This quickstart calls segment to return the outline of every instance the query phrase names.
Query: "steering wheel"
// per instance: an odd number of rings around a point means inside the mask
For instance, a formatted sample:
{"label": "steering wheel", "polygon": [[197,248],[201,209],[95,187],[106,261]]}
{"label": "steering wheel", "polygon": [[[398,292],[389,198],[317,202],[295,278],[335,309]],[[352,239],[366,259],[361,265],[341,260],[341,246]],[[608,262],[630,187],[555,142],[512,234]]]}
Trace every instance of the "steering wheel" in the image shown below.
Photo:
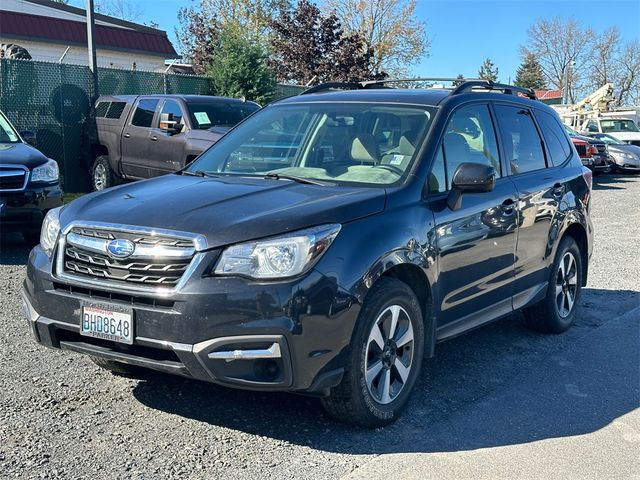
{"label": "steering wheel", "polygon": [[377,168],[381,168],[392,172],[397,174],[401,176],[404,174],[404,170],[396,166],[387,164],[380,164],[376,165]]}

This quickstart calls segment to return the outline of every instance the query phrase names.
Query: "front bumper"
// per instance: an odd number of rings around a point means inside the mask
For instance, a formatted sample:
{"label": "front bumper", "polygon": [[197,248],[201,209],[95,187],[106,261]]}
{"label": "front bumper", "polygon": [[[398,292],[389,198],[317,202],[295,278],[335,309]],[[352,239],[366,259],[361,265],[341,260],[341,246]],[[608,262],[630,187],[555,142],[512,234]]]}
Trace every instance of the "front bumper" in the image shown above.
{"label": "front bumper", "polygon": [[17,192],[0,192],[0,230],[7,232],[39,231],[44,217],[49,210],[58,207],[62,205],[63,197],[59,184],[37,187],[28,186],[26,190]]}
{"label": "front bumper", "polygon": [[[286,283],[258,283],[238,278],[207,277],[207,261],[191,277],[181,290],[170,297],[154,297],[148,294],[126,295],[120,292],[85,287],[60,281],[51,272],[51,262],[40,246],[31,251],[23,293],[24,308],[32,333],[38,342],[49,347],[58,348],[233,387],[257,390],[276,390],[326,394],[329,388],[339,383],[359,308],[353,297],[340,289],[333,280],[313,270],[303,277]],[[83,305],[89,303],[131,308],[135,324],[133,346],[80,335],[80,319]]]}

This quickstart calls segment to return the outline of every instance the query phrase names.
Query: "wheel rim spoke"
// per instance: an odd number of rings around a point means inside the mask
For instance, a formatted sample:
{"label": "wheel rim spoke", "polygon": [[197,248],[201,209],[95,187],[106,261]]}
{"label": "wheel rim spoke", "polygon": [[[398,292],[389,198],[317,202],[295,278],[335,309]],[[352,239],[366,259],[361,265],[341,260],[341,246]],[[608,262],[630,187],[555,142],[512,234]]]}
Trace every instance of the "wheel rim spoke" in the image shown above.
{"label": "wheel rim spoke", "polygon": [[413,329],[410,323],[409,322],[409,327],[396,342],[396,343],[398,347],[402,347],[412,341],[413,341]]}
{"label": "wheel rim spoke", "polygon": [[406,383],[410,370],[410,367],[404,365],[400,359],[396,357],[394,364],[394,366],[399,375],[401,379],[403,384]]}
{"label": "wheel rim spoke", "polygon": [[381,392],[380,395],[380,399],[382,403],[389,403],[391,400],[390,393],[391,377],[391,373],[389,369],[385,369],[381,379],[379,388]]}
{"label": "wheel rim spoke", "polygon": [[574,300],[572,296],[571,292],[567,292],[566,296],[567,306],[567,314],[571,311],[574,303]]}
{"label": "wheel rim spoke", "polygon": [[381,330],[377,324],[376,324],[372,330],[371,335],[370,333],[369,343],[369,345],[372,341],[376,343],[381,351],[384,347],[384,343],[385,343]]}
{"label": "wheel rim spoke", "polygon": [[378,376],[382,369],[383,365],[381,360],[377,360],[373,365],[367,367],[366,376],[366,382],[370,389],[373,387],[373,383]]}
{"label": "wheel rim spoke", "polygon": [[395,333],[397,328],[398,320],[400,316],[400,306],[395,305],[390,307],[391,315],[390,324],[388,333],[387,338],[390,339],[394,338]]}

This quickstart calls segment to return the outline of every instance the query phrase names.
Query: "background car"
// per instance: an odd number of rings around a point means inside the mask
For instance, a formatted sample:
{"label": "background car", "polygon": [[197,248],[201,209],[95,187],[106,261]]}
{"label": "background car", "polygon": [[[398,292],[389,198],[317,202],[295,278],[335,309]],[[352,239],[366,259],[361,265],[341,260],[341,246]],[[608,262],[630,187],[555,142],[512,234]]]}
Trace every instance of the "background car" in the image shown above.
{"label": "background car", "polygon": [[3,113],[0,110],[0,231],[4,233],[17,231],[22,233],[28,243],[37,243],[40,233],[40,227],[47,212],[51,209],[62,205],[62,193],[59,181],[59,171],[57,161],[48,158],[30,144],[35,144],[35,134],[31,132],[18,133]]}
{"label": "background car", "polygon": [[629,144],[624,142],[609,134],[596,133],[588,135],[606,143],[609,154],[612,164],[612,169],[615,171],[640,172],[640,146]]}

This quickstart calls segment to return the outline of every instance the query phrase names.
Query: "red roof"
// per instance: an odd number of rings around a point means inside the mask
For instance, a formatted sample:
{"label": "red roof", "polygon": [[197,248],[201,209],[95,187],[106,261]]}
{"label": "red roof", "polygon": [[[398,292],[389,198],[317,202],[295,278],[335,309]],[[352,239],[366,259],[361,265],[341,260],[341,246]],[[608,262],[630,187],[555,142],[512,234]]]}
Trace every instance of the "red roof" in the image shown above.
{"label": "red roof", "polygon": [[[37,38],[45,40],[64,43],[87,44],[86,23],[69,20],[0,10],[0,29],[3,35],[27,38]],[[95,42],[98,47],[129,50],[169,56],[176,56],[177,54],[165,33],[154,33],[101,25],[95,25]]]}
{"label": "red roof", "polygon": [[536,97],[540,100],[559,99],[563,98],[562,97],[562,91],[560,90],[535,90]]}

